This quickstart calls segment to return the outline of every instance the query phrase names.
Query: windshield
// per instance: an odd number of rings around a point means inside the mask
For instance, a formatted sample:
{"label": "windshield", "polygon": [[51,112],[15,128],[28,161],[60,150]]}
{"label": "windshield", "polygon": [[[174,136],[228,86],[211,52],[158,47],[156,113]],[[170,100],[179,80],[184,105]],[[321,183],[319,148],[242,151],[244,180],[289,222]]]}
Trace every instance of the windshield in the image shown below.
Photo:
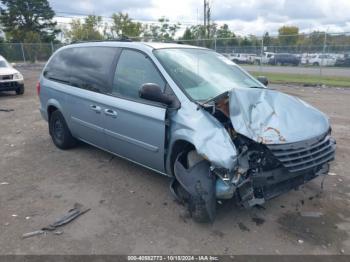
{"label": "windshield", "polygon": [[0,68],[4,68],[9,67],[8,64],[5,60],[0,60]]}
{"label": "windshield", "polygon": [[221,55],[213,51],[200,49],[188,48],[171,48],[169,49],[163,49],[155,50],[154,53],[165,69],[173,79],[193,100],[200,101],[208,100],[234,88],[239,87],[259,87],[264,88],[264,86],[228,59]]}

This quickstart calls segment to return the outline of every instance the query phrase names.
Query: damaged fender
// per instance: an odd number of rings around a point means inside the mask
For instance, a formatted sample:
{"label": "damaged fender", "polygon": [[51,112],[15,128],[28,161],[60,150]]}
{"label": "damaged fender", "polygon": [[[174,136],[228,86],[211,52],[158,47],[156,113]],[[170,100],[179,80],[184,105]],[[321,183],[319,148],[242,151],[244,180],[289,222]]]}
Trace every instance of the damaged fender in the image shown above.
{"label": "damaged fender", "polygon": [[197,109],[196,107],[189,108],[185,107],[189,105],[183,105],[177,113],[171,117],[172,139],[171,144],[178,140],[184,140],[194,145],[198,154],[209,161],[210,161],[213,166],[224,168],[228,170],[231,170],[235,168],[237,164],[237,150],[230,136],[221,123],[210,114],[201,108]]}
{"label": "damaged fender", "polygon": [[204,202],[205,207],[211,221],[213,221],[215,217],[216,209],[215,178],[215,176],[211,174],[210,167],[210,163],[204,160],[199,162],[192,167],[186,169],[183,165],[179,159],[185,154],[181,154],[177,159],[174,166],[175,176],[178,181],[181,185],[191,196],[189,203],[191,212],[191,202],[196,201]]}

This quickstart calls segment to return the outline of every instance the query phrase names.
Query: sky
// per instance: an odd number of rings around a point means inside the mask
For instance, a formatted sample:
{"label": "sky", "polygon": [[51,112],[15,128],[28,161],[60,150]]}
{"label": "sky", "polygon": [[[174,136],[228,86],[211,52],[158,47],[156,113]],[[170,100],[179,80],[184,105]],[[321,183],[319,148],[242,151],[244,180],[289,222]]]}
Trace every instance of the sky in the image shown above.
{"label": "sky", "polygon": [[[277,34],[278,28],[284,25],[289,25],[298,26],[301,32],[310,32],[314,30],[333,32],[350,32],[350,0],[210,0],[212,15],[212,19],[219,24],[227,23],[232,31],[241,35],[247,35],[251,34],[260,36],[267,32],[271,34]],[[49,0],[52,7],[60,17],[64,13],[87,14],[94,14],[108,17],[115,12],[126,12],[134,19],[140,21],[149,22],[156,21],[159,17],[164,16],[168,17],[172,22],[181,22],[183,31],[186,26],[193,25],[197,23],[202,23],[203,17],[203,0],[177,0],[175,1],[165,0],[54,0]]]}

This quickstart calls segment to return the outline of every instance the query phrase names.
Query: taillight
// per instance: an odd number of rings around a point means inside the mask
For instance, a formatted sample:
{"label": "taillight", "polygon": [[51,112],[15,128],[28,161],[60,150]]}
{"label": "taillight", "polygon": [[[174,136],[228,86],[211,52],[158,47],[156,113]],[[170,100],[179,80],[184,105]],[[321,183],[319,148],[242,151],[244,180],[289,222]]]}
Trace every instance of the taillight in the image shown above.
{"label": "taillight", "polygon": [[38,81],[36,87],[38,97],[40,94],[41,89],[40,82],[41,81]]}

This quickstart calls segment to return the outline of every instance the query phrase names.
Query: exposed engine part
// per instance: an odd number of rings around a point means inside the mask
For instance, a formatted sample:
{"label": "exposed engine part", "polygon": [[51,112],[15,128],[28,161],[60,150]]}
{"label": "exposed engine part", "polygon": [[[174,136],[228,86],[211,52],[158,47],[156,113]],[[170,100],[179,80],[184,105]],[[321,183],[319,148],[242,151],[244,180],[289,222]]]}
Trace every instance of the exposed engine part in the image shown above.
{"label": "exposed engine part", "polygon": [[220,178],[216,179],[216,198],[219,199],[231,199],[233,196],[236,190],[236,189],[235,185],[229,182],[224,181]]}

